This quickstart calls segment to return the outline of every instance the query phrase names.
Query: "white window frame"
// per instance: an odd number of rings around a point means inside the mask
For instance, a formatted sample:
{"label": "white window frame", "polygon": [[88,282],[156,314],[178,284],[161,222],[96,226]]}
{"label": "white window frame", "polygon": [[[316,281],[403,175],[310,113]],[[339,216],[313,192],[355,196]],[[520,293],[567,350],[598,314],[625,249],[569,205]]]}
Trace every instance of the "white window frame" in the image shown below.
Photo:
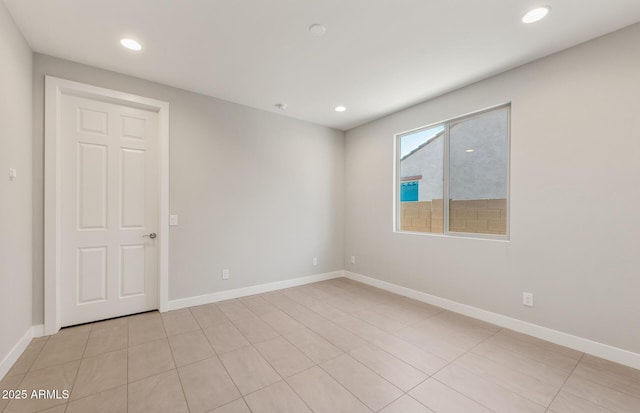
{"label": "white window frame", "polygon": [[[393,211],[393,233],[444,237],[458,237],[488,240],[510,241],[510,223],[511,219],[510,200],[511,148],[511,101],[462,115],[404,131],[394,135],[394,149],[393,154],[394,158]],[[506,235],[460,232],[449,231],[449,205],[450,143],[450,128],[455,124],[481,116],[489,112],[503,108],[507,108],[507,141],[506,145],[507,157],[506,175],[507,197],[507,212]],[[401,164],[399,156],[401,152],[400,145],[401,138],[419,131],[443,125],[443,148],[443,187],[444,233],[419,232],[400,230],[401,221],[400,212],[401,173],[400,168]]]}

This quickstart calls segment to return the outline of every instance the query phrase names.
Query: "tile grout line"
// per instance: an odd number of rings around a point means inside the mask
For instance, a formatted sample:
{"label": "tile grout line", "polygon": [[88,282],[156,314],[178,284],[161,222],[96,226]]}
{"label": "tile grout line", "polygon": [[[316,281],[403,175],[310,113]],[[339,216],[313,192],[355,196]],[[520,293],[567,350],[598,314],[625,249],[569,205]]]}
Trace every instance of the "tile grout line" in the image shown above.
{"label": "tile grout line", "polygon": [[[370,346],[371,345],[403,363],[408,365],[418,371],[424,374],[429,378],[443,368],[437,370],[432,374],[425,371],[400,358],[392,353],[374,343],[380,338],[370,342]],[[390,333],[386,334],[389,335],[411,346],[432,356],[440,359],[446,362],[445,367],[448,365],[448,361],[445,359],[427,350],[417,346],[405,340]]]}
{"label": "tile grout line", "polygon": [[[489,381],[503,389],[513,393],[523,398],[524,399],[529,401],[546,409],[549,406],[545,406],[533,400],[526,396],[516,392],[503,386],[491,379],[480,376],[479,377]],[[504,328],[500,328],[497,332],[481,342],[474,346],[462,355],[460,356],[450,363],[451,364],[460,358],[467,354],[472,352],[475,348],[487,341],[491,338],[496,336],[502,331],[509,330]],[[477,375],[477,374],[463,367],[459,367],[471,373],[472,374]],[[485,359],[492,361],[492,360],[482,356],[474,352],[474,354]],[[526,376],[534,378],[534,377],[524,373]],[[568,381],[570,375],[566,377]],[[480,402],[476,401],[477,403],[481,404]],[[562,387],[560,385],[560,390]],[[580,359],[581,361],[582,355]]]}
{"label": "tile grout line", "polygon": [[[354,359],[354,360],[365,368],[369,370],[375,375],[388,383],[393,387],[401,391],[401,394],[396,398],[392,400],[380,409],[378,411],[382,410],[405,395],[412,397],[407,393],[420,384],[429,379],[430,376],[426,373],[427,377],[415,386],[406,392],[396,386],[378,373],[351,356],[350,353],[338,348],[343,353],[325,361],[326,362],[339,357],[344,354]],[[369,409],[368,405],[354,394],[327,371],[318,363],[316,365],[328,374],[342,387]],[[387,334],[393,334],[370,323],[366,320],[362,319],[356,315],[354,315],[354,312],[346,311],[340,310],[345,312],[345,316],[350,316],[354,317],[361,322],[379,329]],[[406,328],[438,315],[447,310],[443,310],[429,315],[429,316],[408,324],[402,323]],[[392,357],[424,374],[420,369],[419,369],[387,352],[383,349],[379,349]],[[377,348],[373,342],[356,334],[360,338],[364,340],[366,344],[357,348],[366,346],[367,345],[372,345]],[[308,325],[302,324],[308,329],[323,339],[327,341],[327,339],[311,328]],[[325,317],[318,313],[322,317],[334,324],[338,327],[350,332],[350,331],[336,323],[332,320]],[[381,313],[372,309],[377,305],[372,305],[364,308],[379,314]],[[392,302],[404,299],[407,297],[401,296],[396,300],[392,300]],[[301,305],[314,312],[314,310],[298,302]],[[363,308],[355,311],[356,312],[363,310]],[[389,317],[394,318],[400,322],[397,318],[389,316]],[[389,305],[388,304],[377,304],[380,305]],[[331,305],[326,303],[324,304]]]}
{"label": "tile grout line", "polygon": [[402,389],[401,391],[402,393],[396,398],[392,400],[388,403],[379,409],[374,412],[379,412],[385,409],[406,395],[408,394],[406,392],[402,392]]}
{"label": "tile grout line", "polygon": [[[313,412],[313,410],[309,404],[303,399],[301,395],[297,393],[295,389],[285,380],[287,379],[283,379],[283,380],[285,383],[291,390],[304,404],[308,408],[310,412]],[[307,369],[295,374],[303,373],[302,372],[316,366],[312,366]]]}
{"label": "tile grout line", "polygon": [[[323,362],[331,360],[340,356],[343,354],[347,354],[343,350],[336,346],[325,338],[317,333],[306,326],[303,328],[308,330],[340,351],[340,354],[329,358]],[[281,336],[285,340],[304,355],[315,364],[313,365],[318,367],[320,363],[315,360],[310,356],[308,355],[299,347],[288,338],[284,335]],[[294,375],[307,370],[313,366],[305,369],[299,372],[294,374]],[[301,328],[296,330],[302,330]]]}
{"label": "tile grout line", "polygon": [[[313,412],[313,410],[304,399],[290,384],[287,380],[287,379],[283,378],[283,380],[286,384],[301,401],[308,407],[310,412]],[[309,367],[289,376],[289,378],[295,376],[311,369],[314,367],[318,367],[320,368],[318,364],[314,364],[314,365]],[[315,363],[314,359],[312,361]]]}
{"label": "tile grout line", "polygon": [[[335,377],[328,371],[319,364],[318,363],[318,367],[331,377],[337,383],[358,400],[366,407],[373,412],[373,409],[368,406],[365,402],[344,385]],[[389,383],[386,379],[382,378],[393,387],[401,391],[402,394],[380,409],[381,410],[399,398],[404,394],[401,389],[398,389],[394,384]],[[360,364],[377,376],[380,377],[376,372],[372,370],[365,366],[357,360],[352,357],[347,353],[343,353],[352,358],[355,362]],[[332,358],[331,361],[341,356],[342,355]],[[327,361],[323,362],[324,363]]]}
{"label": "tile grout line", "polygon": [[[587,381],[600,387],[616,392],[633,399],[640,400],[639,398],[631,395],[627,393],[611,387],[607,385],[596,382],[586,377],[582,377],[581,379]],[[611,411],[609,407],[602,405],[596,401],[587,399],[570,391],[566,391],[574,396],[591,404],[593,404],[604,410]],[[575,367],[571,373],[567,378],[560,389],[562,390],[577,368],[582,361],[586,353],[579,359],[579,360]]]}
{"label": "tile grout line", "polygon": [[[25,374],[25,376],[29,373],[30,373],[48,368],[62,365],[72,361],[82,360],[82,355],[80,359],[69,360],[64,362],[61,362],[36,369],[34,371],[33,367],[36,363],[37,359],[44,350],[46,343],[39,352],[37,357],[36,358],[30,366],[28,370]],[[83,356],[84,354],[85,349],[83,347]],[[69,337],[67,338],[72,338],[73,336]],[[47,340],[47,343],[49,343],[49,340]],[[87,342],[86,344],[85,342],[85,348],[86,346]],[[88,337],[87,340],[88,342]]]}
{"label": "tile grout line", "polygon": [[[232,375],[231,375],[220,356],[226,353],[218,353],[215,349],[211,343],[210,343],[216,355],[215,356],[229,378],[229,379],[236,389],[238,393],[247,407],[249,407],[248,406],[244,397],[238,386],[233,379]],[[248,346],[244,346],[240,348],[244,348]],[[205,333],[205,338],[206,336],[208,340],[208,338]],[[214,410],[218,408],[217,406]],[[250,342],[249,345],[251,345]],[[231,350],[234,351],[236,350]]]}
{"label": "tile grout line", "polygon": [[[524,341],[514,337],[511,339],[520,343],[529,344],[546,353],[550,353],[555,354],[559,356],[566,357],[577,363],[582,357],[584,353],[580,353],[580,357],[574,359],[560,352],[556,352],[555,350],[545,349],[533,343]],[[501,351],[508,354],[521,357],[526,360],[530,362],[540,363],[546,365],[549,363],[539,361],[525,353],[516,351],[516,350],[508,348],[500,348]],[[480,353],[474,352],[475,356],[476,355],[498,363],[498,362]],[[551,364],[548,365],[552,370],[562,373],[562,371]],[[533,378],[535,378],[534,376],[530,376],[527,372],[521,371],[521,373]],[[575,366],[568,370],[569,375],[573,370]],[[500,331],[514,331],[505,328]],[[471,349],[470,352],[473,352]]]}
{"label": "tile grout line", "polygon": [[[283,335],[280,336],[296,348],[308,358],[315,363],[315,364],[294,374],[290,377],[300,374],[313,368],[318,367],[327,374],[340,386],[368,409],[372,411],[367,404],[362,401],[341,383],[337,380],[328,372],[320,366],[320,363],[318,363],[310,357],[301,349]],[[349,354],[315,331],[306,324],[296,320],[306,329],[310,331],[321,339],[327,342],[339,350],[341,353],[322,362],[323,363],[334,359],[343,355],[347,355]],[[314,411],[301,396],[293,388],[284,377],[283,380],[302,402],[312,411]],[[292,300],[323,318],[327,321],[332,322],[332,321],[303,304],[296,301],[284,294],[288,298]]]}
{"label": "tile grout line", "polygon": [[[173,349],[169,340],[169,336],[168,336],[162,315],[160,317],[164,332],[167,340],[167,344],[169,347],[174,365],[174,369],[178,378],[180,385],[184,401],[189,411],[191,410],[188,403],[181,376],[180,376]],[[188,308],[188,312],[193,318],[190,308]],[[129,383],[127,379],[127,390],[129,387]],[[127,399],[127,412],[129,404]],[[196,320],[196,324],[199,325]],[[158,374],[163,374],[163,372]],[[215,349],[214,352],[215,355]]]}
{"label": "tile grout line", "polygon": [[551,401],[546,407],[547,411],[549,411],[550,407],[556,399],[560,393],[579,365],[584,357],[584,352],[578,360],[574,367],[563,382],[561,386],[559,388],[557,392]]}
{"label": "tile grout line", "polygon": [[495,413],[496,411],[493,409],[481,403],[467,395],[457,390],[446,383],[443,382],[437,378],[433,377],[433,381],[434,380],[453,391],[469,400],[470,400],[488,410]]}
{"label": "tile grout line", "polygon": [[[326,321],[333,322],[332,320],[325,316],[319,313],[303,303],[299,302],[285,294],[284,294],[286,297],[295,302],[296,302],[296,304],[301,306],[314,313],[322,318],[324,318]],[[305,327],[311,329],[309,326],[305,325]],[[289,314],[290,316],[294,318],[294,317]],[[296,319],[296,320],[300,322],[300,321]]]}
{"label": "tile grout line", "polygon": [[[609,390],[611,390],[637,400],[640,401],[640,397],[628,393],[622,390],[614,388],[610,385],[595,381],[588,377],[583,377],[580,379],[587,381],[600,387],[603,387]],[[572,375],[582,361],[583,357],[588,355],[585,353],[579,360],[571,374]],[[596,404],[601,407],[606,408],[606,407],[600,405],[589,400],[586,401]],[[585,400],[583,397],[577,396]],[[578,395],[573,394],[576,396]]]}
{"label": "tile grout line", "polygon": [[[526,400],[542,408],[546,408],[545,406],[533,400],[528,397],[523,395],[500,384],[495,382],[492,378],[484,377],[462,366],[458,368],[460,368],[471,374],[480,378],[480,379],[488,381],[498,387],[504,390],[514,394],[525,400]],[[493,410],[476,400],[462,393],[445,383],[438,379],[434,377],[435,380],[446,386],[470,399],[488,409],[493,411]],[[462,357],[463,355],[459,356]]]}
{"label": "tile grout line", "polygon": [[[277,382],[269,384],[246,394],[241,396],[245,402],[245,403],[250,410],[253,411],[247,402],[245,398],[250,395],[258,392],[268,387],[276,384],[282,382],[286,384],[307,407],[312,411],[313,411],[304,400],[295,391],[290,385],[287,381],[287,379],[280,374],[275,368],[260,352],[257,348],[256,349],[253,344],[250,346],[254,347],[255,351],[265,360],[281,379]],[[316,363],[314,365],[306,368],[288,377],[290,377],[299,374],[312,368],[318,366]]]}
{"label": "tile grout line", "polygon": [[[471,348],[452,360],[432,374],[427,380],[430,378],[438,382],[464,397],[493,412],[496,412],[491,408],[463,393],[457,390],[433,376],[437,374],[474,349],[485,342],[494,337],[504,329],[500,328],[494,333],[490,335],[473,346]],[[493,383],[502,388],[504,388],[496,383],[495,383]],[[505,389],[515,394],[518,394],[513,392],[508,389]]]}
{"label": "tile grout line", "polygon": [[25,371],[25,376],[32,371],[32,368],[40,355],[49,341],[48,338],[47,339],[43,346],[42,347],[38,352],[38,353],[31,364],[29,366],[26,372]]}
{"label": "tile grout line", "polygon": [[406,394],[407,396],[408,397],[420,404],[422,406],[423,406],[429,411],[433,413],[438,413],[432,409],[414,397],[407,392]]}
{"label": "tile grout line", "polygon": [[[511,355],[520,356],[528,361],[531,361],[542,364],[559,373],[567,374],[555,395],[552,399],[548,406],[553,402],[566,382],[568,380],[580,363],[585,354],[581,353],[580,357],[576,359],[572,359],[575,363],[575,364],[568,373],[560,371],[553,366],[543,362],[538,361],[524,353],[518,353],[516,350],[500,348],[503,352]],[[497,365],[502,368],[508,367],[502,363],[487,356],[473,351],[478,346],[476,346],[467,352]],[[561,356],[565,356],[563,353],[548,349],[545,349],[533,343],[528,343],[545,352],[546,353],[553,353]],[[526,371],[518,370],[518,373],[537,381],[539,379]],[[523,395],[520,395],[524,398],[542,406],[544,405],[534,401]],[[508,329],[504,328],[500,331],[513,331]],[[515,341],[522,341],[516,338],[513,338]],[[509,390],[517,394],[517,391]]]}
{"label": "tile grout line", "polygon": [[[402,395],[392,401],[383,407],[380,411],[404,395],[408,395],[408,392],[430,378],[430,376],[425,373],[428,376],[423,380],[422,380],[417,384],[409,389],[410,390],[405,391],[389,381],[389,380],[353,356],[349,353],[345,353],[350,357],[357,362],[372,372],[376,375],[384,380],[392,386],[402,392]],[[420,370],[401,360],[391,354],[387,353],[389,355],[402,363],[406,364],[419,372],[424,373]],[[377,348],[374,344],[369,342],[367,345],[371,345]],[[357,349],[366,346],[361,346],[352,350],[352,351]],[[380,349],[384,352],[384,349]]]}
{"label": "tile grout line", "polygon": [[[21,385],[24,381],[29,373],[30,373],[33,366],[46,345],[48,341],[48,337],[45,343],[40,349],[34,359],[18,382],[14,387],[19,389],[22,387]],[[9,400],[0,412],[5,412],[12,400]],[[0,382],[6,380],[9,376],[8,374],[11,370],[7,374]],[[29,345],[33,344],[33,337],[32,341]]]}
{"label": "tile grout line", "polygon": [[465,351],[461,354],[453,359],[454,360],[449,361],[441,357],[443,360],[448,361],[445,365],[436,371],[431,375],[432,377],[449,366],[468,353],[480,345],[484,343],[490,339],[494,337],[499,333],[505,329],[501,328],[495,332],[484,339],[477,343],[467,350]]}
{"label": "tile grout line", "polygon": [[[96,395],[119,387],[124,385],[116,385],[116,386],[103,389],[95,393],[91,393],[84,396],[80,398],[73,400],[68,399],[67,404],[78,401],[83,400]],[[121,351],[126,350],[126,349],[118,349],[105,352],[101,354],[87,357],[89,358],[96,358],[105,355]],[[71,362],[78,361],[82,364],[82,361],[87,358],[83,358],[79,360],[73,360],[52,366],[50,367],[55,367],[64,365]],[[79,365],[78,372],[74,380],[74,385],[77,380],[77,376],[79,375]],[[43,369],[39,369],[38,371]],[[58,407],[54,406],[52,407]]]}
{"label": "tile grout line", "polygon": [[[444,366],[436,370],[433,374],[429,375],[426,379],[422,381],[410,389],[406,392],[407,396],[412,397],[409,393],[430,379],[436,380],[437,381],[448,388],[466,398],[486,408],[491,411],[495,411],[487,407],[481,403],[460,392],[446,384],[434,377],[437,373],[443,370],[447,367],[466,354],[470,352],[475,348],[495,336],[504,329],[501,328],[493,334],[489,336],[472,347],[471,348],[454,359],[450,361],[436,355],[438,357],[447,362]],[[416,346],[418,348],[431,354],[433,353]],[[430,407],[425,405],[418,400],[414,398],[418,402],[428,408]],[[403,341],[402,339],[394,335],[394,336]],[[443,312],[437,313],[439,314]]]}
{"label": "tile grout line", "polygon": [[[73,390],[75,387],[76,382],[78,378],[84,357],[90,336],[94,326],[90,326],[88,335],[87,336],[83,350],[81,358],[79,360],[78,368],[74,377],[73,383],[71,389],[69,393],[69,398],[66,402],[65,412],[68,408],[69,404],[71,401],[71,395],[73,394]],[[66,363],[63,363],[59,365],[62,365]],[[75,400],[79,400],[81,399],[77,399]]]}
{"label": "tile grout line", "polygon": [[[128,411],[129,381],[129,373],[128,369],[129,363],[129,357],[128,353],[129,345],[126,349],[118,349],[109,351],[91,356],[87,358],[96,358],[107,354],[114,353],[124,350],[127,350],[126,366],[127,366],[125,374],[126,378],[126,382],[124,386],[127,386],[127,411]],[[124,385],[115,385],[117,386],[107,388],[95,393],[92,393],[80,398],[72,401],[83,400],[101,393],[118,388]],[[139,378],[139,379],[130,383],[136,383],[161,374],[171,371],[172,370],[167,370],[162,372],[148,376]],[[162,340],[163,338],[159,338],[140,344],[136,344],[134,347],[147,344]],[[80,361],[85,360],[84,356]],[[128,331],[127,333],[127,342],[128,340]],[[71,361],[77,361],[76,359]],[[173,370],[178,369],[174,368]],[[174,363],[175,365],[175,358]]]}
{"label": "tile grout line", "polygon": [[[316,366],[319,368],[325,373],[333,380],[342,388],[350,394],[357,400],[366,408],[371,411],[373,411],[366,403],[354,394],[339,381],[319,364]],[[340,356],[335,356],[337,357],[331,358],[334,359]]]}
{"label": "tile grout line", "polygon": [[[274,329],[270,326],[277,334],[278,332],[278,337],[261,341],[257,343],[251,343],[245,335],[245,338],[249,344],[260,356],[276,373],[280,377],[280,381],[284,382],[309,409],[311,411],[313,411],[307,403],[290,385],[287,381],[277,370],[261,353],[254,345],[271,340],[279,337],[283,339],[296,348],[306,357],[310,360],[315,363],[314,365],[295,373],[291,377],[298,374],[308,370],[314,367],[320,367],[318,363],[317,363],[308,356],[300,349],[292,343],[282,334]],[[260,388],[253,391],[244,395],[241,392],[241,397],[249,409],[253,411],[249,405],[246,400],[246,396],[248,396],[274,384],[279,383],[276,382]],[[300,323],[305,328],[311,331],[317,335],[321,338],[333,345],[333,344],[321,336],[304,324]],[[241,334],[244,335],[240,329],[231,321]],[[259,318],[263,321],[258,314],[254,313],[255,316]],[[332,358],[332,359],[346,353],[342,352],[341,354]],[[248,306],[250,312],[252,311]],[[241,348],[248,347],[246,346]],[[308,309],[312,311],[314,310]],[[267,325],[269,324],[265,322]],[[342,351],[341,349],[338,350]]]}

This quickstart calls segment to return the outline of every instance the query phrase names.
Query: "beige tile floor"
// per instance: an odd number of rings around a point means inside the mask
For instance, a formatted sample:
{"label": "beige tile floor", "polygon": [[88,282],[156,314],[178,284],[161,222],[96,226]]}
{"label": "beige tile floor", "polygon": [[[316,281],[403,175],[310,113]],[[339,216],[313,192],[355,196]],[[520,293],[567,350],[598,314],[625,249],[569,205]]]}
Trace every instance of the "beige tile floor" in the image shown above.
{"label": "beige tile floor", "polygon": [[212,412],[221,413],[306,412],[459,413],[492,412],[571,413],[640,412],[640,371],[616,364],[342,278],[295,288],[161,314],[154,312],[64,329],[58,335],[35,339],[0,384],[1,389],[27,389],[70,390],[70,399],[0,400],[1,412],[110,412]]}

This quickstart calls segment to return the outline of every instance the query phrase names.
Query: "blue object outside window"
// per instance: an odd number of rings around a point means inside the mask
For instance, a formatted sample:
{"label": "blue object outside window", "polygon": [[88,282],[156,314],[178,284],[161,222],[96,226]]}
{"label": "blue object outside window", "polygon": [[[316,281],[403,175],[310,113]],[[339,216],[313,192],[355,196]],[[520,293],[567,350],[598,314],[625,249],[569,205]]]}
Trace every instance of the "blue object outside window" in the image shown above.
{"label": "blue object outside window", "polygon": [[409,182],[402,182],[401,187],[400,202],[418,202],[418,181],[411,181]]}

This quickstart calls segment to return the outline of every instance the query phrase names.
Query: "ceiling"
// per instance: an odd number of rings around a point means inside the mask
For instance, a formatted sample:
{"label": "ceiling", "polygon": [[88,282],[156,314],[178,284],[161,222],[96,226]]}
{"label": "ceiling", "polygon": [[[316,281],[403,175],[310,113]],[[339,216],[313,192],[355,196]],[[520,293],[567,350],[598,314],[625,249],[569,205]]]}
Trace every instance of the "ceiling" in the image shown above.
{"label": "ceiling", "polygon": [[[345,130],[460,87],[640,21],[640,0],[634,0],[472,0],[82,0],[4,0],[15,21],[34,51],[142,78],[323,125]],[[526,26],[520,19],[527,11],[543,3],[552,7],[548,18]],[[139,53],[126,50],[118,42],[123,37],[135,37],[144,47]],[[315,22],[327,27],[323,37],[313,36],[307,28]],[[336,113],[333,108],[339,105],[347,106],[346,112]],[[275,108],[278,103],[287,103],[287,110]]]}

